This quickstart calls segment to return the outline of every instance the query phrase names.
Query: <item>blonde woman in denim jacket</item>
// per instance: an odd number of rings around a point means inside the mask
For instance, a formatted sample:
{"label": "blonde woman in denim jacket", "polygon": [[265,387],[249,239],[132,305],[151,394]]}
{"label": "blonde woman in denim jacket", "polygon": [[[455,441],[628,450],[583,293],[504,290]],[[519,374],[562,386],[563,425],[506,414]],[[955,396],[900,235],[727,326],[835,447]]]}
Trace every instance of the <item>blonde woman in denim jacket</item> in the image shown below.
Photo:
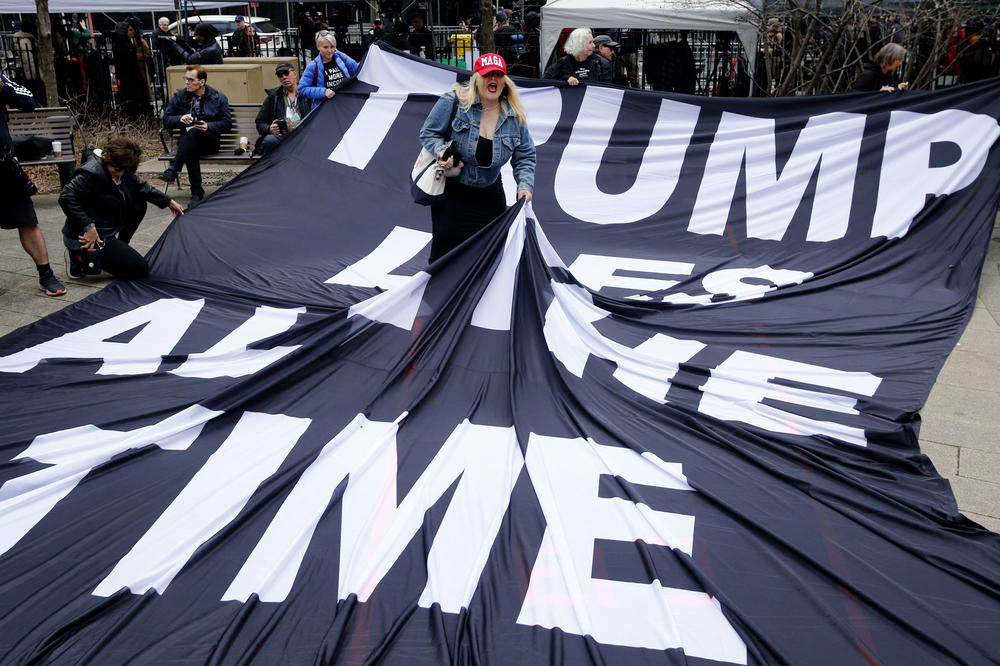
{"label": "blonde woman in denim jacket", "polygon": [[[503,213],[507,205],[500,175],[500,168],[510,160],[517,183],[517,197],[530,201],[534,183],[535,147],[526,125],[526,116],[514,84],[506,75],[506,62],[496,53],[487,53],[477,59],[471,81],[460,83],[438,100],[420,129],[419,138],[425,149],[439,157],[439,164],[447,169],[460,166],[458,174],[447,179],[443,203],[431,207],[433,237],[429,261],[434,261],[462,243]],[[457,146],[457,155],[441,160],[445,149],[453,139]]]}

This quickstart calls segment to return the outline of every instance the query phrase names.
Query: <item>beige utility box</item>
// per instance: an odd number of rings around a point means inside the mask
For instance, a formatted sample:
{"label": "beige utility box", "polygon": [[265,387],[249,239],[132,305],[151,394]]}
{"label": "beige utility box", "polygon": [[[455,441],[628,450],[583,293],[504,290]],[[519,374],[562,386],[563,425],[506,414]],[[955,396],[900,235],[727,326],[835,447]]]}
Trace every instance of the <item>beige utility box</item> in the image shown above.
{"label": "beige utility box", "polygon": [[[273,65],[270,69],[270,78],[266,79],[260,59],[246,59],[257,61],[251,64],[240,63],[204,66],[208,74],[207,84],[226,95],[230,103],[262,103],[266,96],[266,89],[274,86]],[[185,65],[167,67],[167,80],[171,94],[184,87]]]}
{"label": "beige utility box", "polygon": [[255,64],[260,65],[264,79],[265,88],[272,88],[280,84],[279,83],[274,73],[275,68],[279,63],[286,62],[292,64],[301,76],[302,68],[297,57],[291,55],[284,57],[273,56],[261,57],[227,57],[223,60],[225,64],[246,64],[251,65]]}

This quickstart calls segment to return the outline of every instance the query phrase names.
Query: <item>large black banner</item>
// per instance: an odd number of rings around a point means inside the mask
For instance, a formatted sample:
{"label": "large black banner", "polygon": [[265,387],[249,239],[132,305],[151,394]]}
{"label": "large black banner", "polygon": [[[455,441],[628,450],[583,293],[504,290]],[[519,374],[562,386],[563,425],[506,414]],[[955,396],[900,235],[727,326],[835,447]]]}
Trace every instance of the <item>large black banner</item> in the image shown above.
{"label": "large black banner", "polygon": [[315,111],[278,149],[172,225],[152,251],[150,279],[120,283],[0,340],[0,663],[483,663],[983,664],[1000,661],[1000,538],[959,515],[950,488],[917,448],[918,410],[970,315],[998,203],[1000,80],[942,91],[765,100],[704,99],[594,86],[562,87],[524,80],[521,88],[538,154],[534,200],[516,206],[465,245],[428,267],[430,211],[410,202],[407,175],[419,148],[416,132],[437,97],[463,74],[374,46],[355,80]]}

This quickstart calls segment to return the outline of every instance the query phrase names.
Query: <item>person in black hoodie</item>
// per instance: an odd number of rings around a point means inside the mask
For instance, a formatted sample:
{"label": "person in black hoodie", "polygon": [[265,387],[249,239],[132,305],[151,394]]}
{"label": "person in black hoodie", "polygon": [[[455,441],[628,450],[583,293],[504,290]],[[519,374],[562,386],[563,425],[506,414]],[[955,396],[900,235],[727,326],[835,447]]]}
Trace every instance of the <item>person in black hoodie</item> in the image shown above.
{"label": "person in black hoodie", "polygon": [[193,48],[186,43],[173,42],[169,45],[180,58],[187,64],[223,64],[223,53],[221,48],[215,40],[218,33],[214,27],[207,23],[202,22],[197,25],[194,32],[195,47]]}
{"label": "person in black hoodie", "polygon": [[851,92],[868,91],[882,91],[889,92],[908,89],[908,82],[895,83],[892,75],[902,64],[906,55],[906,48],[896,43],[889,43],[882,47],[875,56],[875,60],[864,63],[862,72],[852,85]]}
{"label": "person in black hoodie", "polygon": [[202,65],[188,65],[185,74],[185,88],[176,92],[171,99],[164,113],[163,124],[166,129],[183,129],[175,155],[161,177],[168,183],[175,180],[177,174],[186,164],[191,185],[191,203],[198,203],[205,195],[201,184],[200,155],[213,153],[218,151],[222,134],[229,131],[233,125],[228,99],[224,94],[207,85],[207,72]]}
{"label": "person in black hoodie", "polygon": [[99,269],[123,279],[138,279],[148,275],[148,265],[143,257],[128,244],[147,210],[147,203],[170,209],[174,216],[184,213],[183,207],[137,176],[136,171],[142,151],[141,147],[132,139],[117,137],[107,143],[100,157],[88,160],[75,171],[73,179],[63,188],[58,201],[67,218],[62,231],[66,254],[66,267],[71,278],[79,278],[88,272],[87,264],[91,264],[90,273]]}

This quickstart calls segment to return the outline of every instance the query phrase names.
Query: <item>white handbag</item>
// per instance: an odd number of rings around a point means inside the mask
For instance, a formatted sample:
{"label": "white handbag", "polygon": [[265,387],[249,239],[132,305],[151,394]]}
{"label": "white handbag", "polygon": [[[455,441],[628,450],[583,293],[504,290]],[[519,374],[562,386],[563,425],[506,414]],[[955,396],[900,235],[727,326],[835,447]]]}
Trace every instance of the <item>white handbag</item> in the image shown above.
{"label": "white handbag", "polygon": [[[446,170],[437,164],[437,157],[431,153],[425,148],[421,148],[411,172],[411,194],[415,203],[422,205],[431,206],[439,204],[443,200],[446,181],[446,178],[457,176],[461,170],[461,162]],[[451,126],[457,110],[457,99],[453,104],[449,121],[447,127],[446,141],[451,138]]]}
{"label": "white handbag", "polygon": [[422,147],[411,172],[411,193],[415,203],[430,206],[439,204],[443,198],[446,180],[445,169],[437,165],[437,157]]}

